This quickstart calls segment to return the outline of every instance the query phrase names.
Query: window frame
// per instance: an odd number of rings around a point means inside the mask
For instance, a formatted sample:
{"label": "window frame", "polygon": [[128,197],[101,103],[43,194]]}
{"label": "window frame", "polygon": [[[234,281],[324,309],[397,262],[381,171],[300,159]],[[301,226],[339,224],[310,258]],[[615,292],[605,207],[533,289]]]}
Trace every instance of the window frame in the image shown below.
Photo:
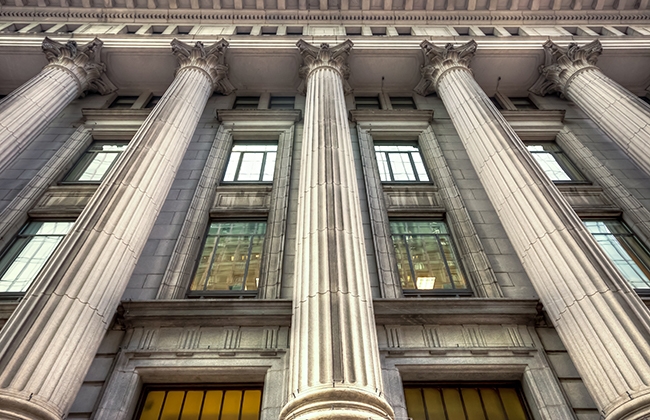
{"label": "window frame", "polygon": [[[128,149],[131,140],[119,140],[97,139],[92,139],[88,145],[74,162],[69,170],[63,176],[59,184],[62,185],[97,185],[101,183],[116,164],[120,158]],[[94,155],[105,152],[101,150],[93,151],[91,150],[95,145],[106,144],[110,145],[125,146],[125,149],[116,153],[117,155],[108,167],[99,180],[90,180],[68,179],[70,177],[77,171],[79,170],[78,179],[94,160],[93,156],[87,159],[87,156]],[[84,167],[80,169],[77,168],[84,163]]]}
{"label": "window frame", "polygon": [[[589,185],[591,183],[559,145],[554,141],[525,141],[524,144],[534,161],[550,181],[558,185],[565,185],[569,184],[576,185]],[[534,154],[543,154],[545,153],[551,155],[556,163],[571,180],[556,180],[552,179],[536,158]],[[528,146],[539,146],[546,147],[544,146],[549,145],[556,148],[558,150],[549,150],[545,148],[543,151],[531,151]]]}
{"label": "window frame", "polygon": [[355,109],[360,110],[360,109],[367,110],[381,110],[382,108],[381,100],[379,95],[371,96],[373,95],[366,95],[362,96],[354,96]]}
{"label": "window frame", "polygon": [[[269,141],[242,140],[233,142],[221,178],[221,183],[229,185],[236,184],[273,184],[275,177],[276,167],[278,160],[279,142],[275,141]],[[260,168],[258,180],[238,180],[238,178],[244,157],[245,153],[262,153],[264,154]],[[255,152],[251,151],[234,151],[235,147],[240,146],[252,146],[268,146],[272,145],[276,146],[275,152],[267,151],[259,151]],[[266,168],[266,165],[269,153],[275,153],[275,159],[273,164],[273,168],[271,180],[263,180]],[[230,166],[233,152],[240,153],[233,177],[233,180],[225,180]]]}
{"label": "window frame", "polygon": [[[229,297],[252,298],[256,298],[262,285],[258,283],[256,289],[252,290],[241,289],[239,290],[206,290],[209,278],[209,273],[212,271],[214,262],[217,255],[216,251],[220,238],[224,236],[249,236],[249,242],[246,263],[242,280],[242,287],[244,287],[248,276],[251,260],[251,255],[254,237],[261,237],[259,266],[259,278],[261,282],[262,275],[264,254],[268,231],[268,220],[260,218],[254,218],[252,219],[213,219],[208,222],[201,246],[195,262],[194,269],[190,278],[185,297],[190,299],[197,298],[225,298]],[[192,290],[192,287],[198,272],[212,225],[220,223],[265,223],[263,235],[252,234],[244,235],[215,235],[215,240],[213,246],[214,251],[211,253],[209,263],[206,268],[206,275],[202,291]]]}
{"label": "window frame", "polygon": [[[389,230],[396,262],[399,264],[400,260],[397,255],[394,236],[434,236],[439,249],[441,260],[444,265],[444,270],[452,287],[451,289],[417,289],[416,278],[414,265],[408,246],[408,242],[404,239],[404,244],[408,259],[409,268],[414,284],[416,288],[412,289],[404,288],[404,284],[400,275],[400,270],[396,269],[404,297],[420,296],[424,295],[429,296],[465,296],[469,297],[474,296],[470,278],[465,271],[458,251],[455,245],[453,234],[446,220],[442,219],[426,219],[398,217],[394,217],[389,220]],[[440,234],[407,234],[393,233],[390,225],[395,222],[435,222],[444,224],[447,232]],[[446,236],[449,240],[449,245],[457,267],[458,274],[467,286],[466,288],[456,288],[450,268],[439,238],[441,236]]]}
{"label": "window frame", "polygon": [[[13,237],[0,254],[0,265],[8,255],[12,254],[4,267],[0,266],[0,280],[14,264],[23,251],[31,242],[34,238],[39,236],[56,237],[60,237],[58,242],[30,281],[28,286],[22,291],[8,291],[4,292],[0,291],[0,300],[11,299],[18,298],[24,296],[40,273],[47,264],[62,242],[72,229],[75,222],[75,218],[64,218],[60,219],[31,219],[27,221]],[[68,231],[64,234],[39,235],[35,234],[26,235],[24,234],[32,224],[39,223],[63,223],[71,223]],[[17,246],[15,250],[12,248],[23,238],[29,238],[21,245]]]}
{"label": "window frame", "polygon": [[236,96],[232,108],[234,110],[245,110],[258,109],[260,104],[261,96],[244,95],[240,96]]}
{"label": "window frame", "polygon": [[[389,176],[391,177],[391,180],[385,180],[381,179],[382,172],[381,169],[379,171],[381,184],[433,184],[432,177],[422,154],[421,149],[417,141],[375,141],[373,150],[375,161],[376,159],[378,170],[380,167],[377,155],[379,153],[383,153],[386,161]],[[395,180],[389,157],[390,153],[400,154],[404,153],[408,154],[411,167],[416,180]],[[420,174],[419,174],[412,155],[416,151],[378,151],[376,147],[383,147],[383,146],[406,147],[412,147],[416,148],[424,169],[424,172],[428,179],[424,180],[420,179]]]}

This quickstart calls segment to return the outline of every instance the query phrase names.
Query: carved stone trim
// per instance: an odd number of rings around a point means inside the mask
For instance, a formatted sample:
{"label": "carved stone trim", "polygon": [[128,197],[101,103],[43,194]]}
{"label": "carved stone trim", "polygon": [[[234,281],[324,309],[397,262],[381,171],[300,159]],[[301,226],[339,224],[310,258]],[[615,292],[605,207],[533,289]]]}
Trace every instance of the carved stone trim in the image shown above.
{"label": "carved stone trim", "polygon": [[543,96],[547,94],[557,92],[565,94],[567,88],[576,75],[585,70],[597,68],[596,65],[597,60],[602,51],[601,42],[597,39],[587,44],[579,47],[577,43],[570,43],[567,48],[561,47],[550,40],[544,44],[545,58],[545,64],[539,67],[540,77],[529,90],[533,93]]}
{"label": "carved stone trim", "polygon": [[176,73],[192,68],[198,69],[206,74],[211,81],[214,90],[224,95],[230,95],[235,89],[228,79],[228,67],[225,63],[225,51],[229,44],[224,38],[208,47],[206,47],[200,41],[191,46],[175,38],[171,43],[173,53],[179,61],[179,68]]}
{"label": "carved stone trim", "polygon": [[299,70],[299,75],[302,80],[301,84],[298,89],[303,95],[306,91],[306,82],[309,78],[309,76],[314,70],[325,67],[332,68],[340,74],[345,94],[349,94],[352,90],[347,81],[349,77],[349,68],[347,62],[348,57],[352,48],[353,44],[349,39],[338,45],[331,47],[326,43],[321,44],[320,47],[315,47],[302,39],[296,44],[303,58],[303,62]]}
{"label": "carved stone trim", "polygon": [[82,46],[78,46],[75,41],[69,41],[63,44],[47,37],[43,40],[42,49],[49,63],[45,68],[58,68],[68,72],[75,77],[79,90],[80,94],[87,90],[96,91],[103,95],[116,91],[117,87],[105,76],[106,65],[100,62],[103,42],[97,38]]}
{"label": "carved stone trim", "polygon": [[438,47],[426,40],[420,44],[424,57],[425,64],[421,69],[422,78],[414,90],[419,95],[426,96],[436,91],[438,82],[444,74],[455,69],[465,70],[471,73],[469,68],[469,64],[475,53],[477,46],[476,42],[472,40],[463,45],[456,47],[450,43],[446,44],[445,47]]}

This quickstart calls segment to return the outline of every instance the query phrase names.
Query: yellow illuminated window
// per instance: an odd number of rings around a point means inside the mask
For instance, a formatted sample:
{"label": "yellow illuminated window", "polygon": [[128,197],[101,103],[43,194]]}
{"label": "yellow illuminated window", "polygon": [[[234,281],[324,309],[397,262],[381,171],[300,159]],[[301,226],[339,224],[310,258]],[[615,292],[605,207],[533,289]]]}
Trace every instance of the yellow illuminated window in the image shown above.
{"label": "yellow illuminated window", "polygon": [[404,387],[408,416],[414,420],[529,420],[518,390],[513,387],[506,387],[482,386],[453,387]]}
{"label": "yellow illuminated window", "polygon": [[187,390],[180,389],[166,390],[151,389],[145,392],[144,401],[136,419],[141,420],[258,420],[260,416],[262,391],[258,389],[225,389],[203,388]]}

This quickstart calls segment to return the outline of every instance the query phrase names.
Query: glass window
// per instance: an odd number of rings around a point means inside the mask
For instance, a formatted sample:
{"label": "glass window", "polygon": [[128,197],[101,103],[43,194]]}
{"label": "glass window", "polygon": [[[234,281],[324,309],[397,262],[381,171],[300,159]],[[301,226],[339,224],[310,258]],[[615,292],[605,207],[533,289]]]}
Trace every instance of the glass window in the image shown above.
{"label": "glass window", "polygon": [[224,176],[224,182],[272,182],[274,173],[277,150],[277,144],[234,144]]}
{"label": "glass window", "polygon": [[418,147],[413,145],[387,145],[375,144],[375,150],[381,181],[386,182],[428,182],[429,178],[419,151]]}
{"label": "glass window", "polygon": [[118,96],[109,106],[110,109],[131,109],[139,97],[140,96]]}
{"label": "glass window", "polygon": [[257,109],[259,104],[260,96],[237,96],[233,108],[234,109]]}
{"label": "glass window", "polygon": [[128,142],[120,142],[99,141],[92,143],[73,168],[63,180],[65,182],[80,182],[97,183],[102,181],[121,153],[125,151],[128,146]]}
{"label": "glass window", "polygon": [[44,266],[59,244],[71,228],[74,222],[70,221],[35,221],[27,224],[17,236],[15,240],[0,259],[0,292],[7,293],[7,292],[22,293],[26,291]]}
{"label": "glass window", "polygon": [[356,109],[381,109],[380,101],[378,96],[356,96],[355,101]]}
{"label": "glass window", "polygon": [[415,420],[452,419],[511,420],[529,420],[519,389],[514,387],[483,385],[476,386],[446,386],[438,387],[404,386],[404,392],[408,417]]}
{"label": "glass window", "polygon": [[158,103],[162,97],[162,96],[153,95],[149,100],[146,105],[145,108],[148,109],[154,108]]}
{"label": "glass window", "polygon": [[190,288],[190,295],[210,294],[210,292],[232,292],[253,291],[257,290],[259,284],[261,265],[261,257],[266,229],[266,222],[212,222],[209,227],[208,232],[196,272]]}
{"label": "glass window", "polygon": [[596,240],[619,270],[631,285],[636,289],[650,289],[650,256],[647,250],[630,230],[627,226],[620,222],[615,220],[589,220],[583,222],[591,234],[593,234]]}
{"label": "glass window", "polygon": [[394,245],[401,285],[404,290],[423,290],[449,292],[457,294],[458,290],[469,294],[469,286],[459,266],[450,234],[445,223],[441,221],[390,221],[391,234]]}
{"label": "glass window", "polygon": [[139,414],[135,419],[142,420],[194,419],[231,420],[259,420],[261,411],[262,389],[232,389],[210,388],[197,388],[193,387],[185,389],[180,388],[170,389],[151,389],[145,390],[145,396],[139,410]]}
{"label": "glass window", "polygon": [[526,147],[545,173],[553,182],[586,182],[586,179],[564,153],[555,143],[548,142],[533,144],[527,142]]}
{"label": "glass window", "polygon": [[269,109],[294,109],[295,97],[293,96],[271,96],[270,100]]}
{"label": "glass window", "polygon": [[393,109],[416,109],[416,106],[414,101],[412,97],[390,97],[391,105]]}
{"label": "glass window", "polygon": [[536,110],[538,109],[536,105],[527,97],[511,97],[509,98],[512,103],[517,109],[518,110]]}

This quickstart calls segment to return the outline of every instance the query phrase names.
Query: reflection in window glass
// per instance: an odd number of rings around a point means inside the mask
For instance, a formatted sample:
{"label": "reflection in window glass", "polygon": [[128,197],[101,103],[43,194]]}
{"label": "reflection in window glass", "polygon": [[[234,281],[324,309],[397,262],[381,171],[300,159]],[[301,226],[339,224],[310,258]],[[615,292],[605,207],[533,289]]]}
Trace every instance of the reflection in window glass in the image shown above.
{"label": "reflection in window glass", "polygon": [[620,222],[615,220],[608,220],[606,221],[583,221],[586,227],[629,283],[636,289],[650,289],[650,257],[646,249],[626,226]]}
{"label": "reflection in window glass", "polygon": [[69,221],[52,221],[44,222],[40,221],[27,224],[18,235],[16,239],[0,260],[0,292],[25,292],[47,262],[50,257],[75,222]]}
{"label": "reflection in window glass", "polygon": [[375,150],[381,181],[386,182],[428,182],[429,178],[420,154],[419,150],[416,146],[408,145],[375,145]]}
{"label": "reflection in window glass", "polygon": [[393,221],[390,225],[402,287],[406,290],[430,290],[439,291],[463,289],[467,292],[469,288],[466,280],[459,266],[446,224],[439,221]]}
{"label": "reflection in window glass", "polygon": [[224,181],[229,182],[272,182],[274,173],[277,150],[277,145],[267,144],[234,144],[224,177]]}
{"label": "reflection in window glass", "polygon": [[557,145],[549,142],[535,144],[527,144],[527,148],[545,173],[553,182],[585,182],[585,178]]}
{"label": "reflection in window glass", "polygon": [[199,294],[203,292],[253,291],[258,289],[259,284],[261,265],[261,256],[266,229],[266,222],[214,222],[210,225],[198,266],[190,288],[190,294]]}
{"label": "reflection in window glass", "polygon": [[404,386],[404,392],[408,417],[415,420],[452,419],[515,420],[528,420],[528,416],[519,392],[516,388],[504,386],[495,387],[486,385],[455,387],[450,386],[440,387]]}
{"label": "reflection in window glass", "polygon": [[94,142],[82,156],[64,180],[66,182],[101,182],[121,153],[125,151],[128,146],[128,142],[105,142]]}
{"label": "reflection in window glass", "polygon": [[168,390],[151,390],[147,391],[137,419],[142,420],[193,419],[234,420],[258,420],[260,416],[262,393],[261,389],[222,389],[203,388],[187,390],[180,389]]}

